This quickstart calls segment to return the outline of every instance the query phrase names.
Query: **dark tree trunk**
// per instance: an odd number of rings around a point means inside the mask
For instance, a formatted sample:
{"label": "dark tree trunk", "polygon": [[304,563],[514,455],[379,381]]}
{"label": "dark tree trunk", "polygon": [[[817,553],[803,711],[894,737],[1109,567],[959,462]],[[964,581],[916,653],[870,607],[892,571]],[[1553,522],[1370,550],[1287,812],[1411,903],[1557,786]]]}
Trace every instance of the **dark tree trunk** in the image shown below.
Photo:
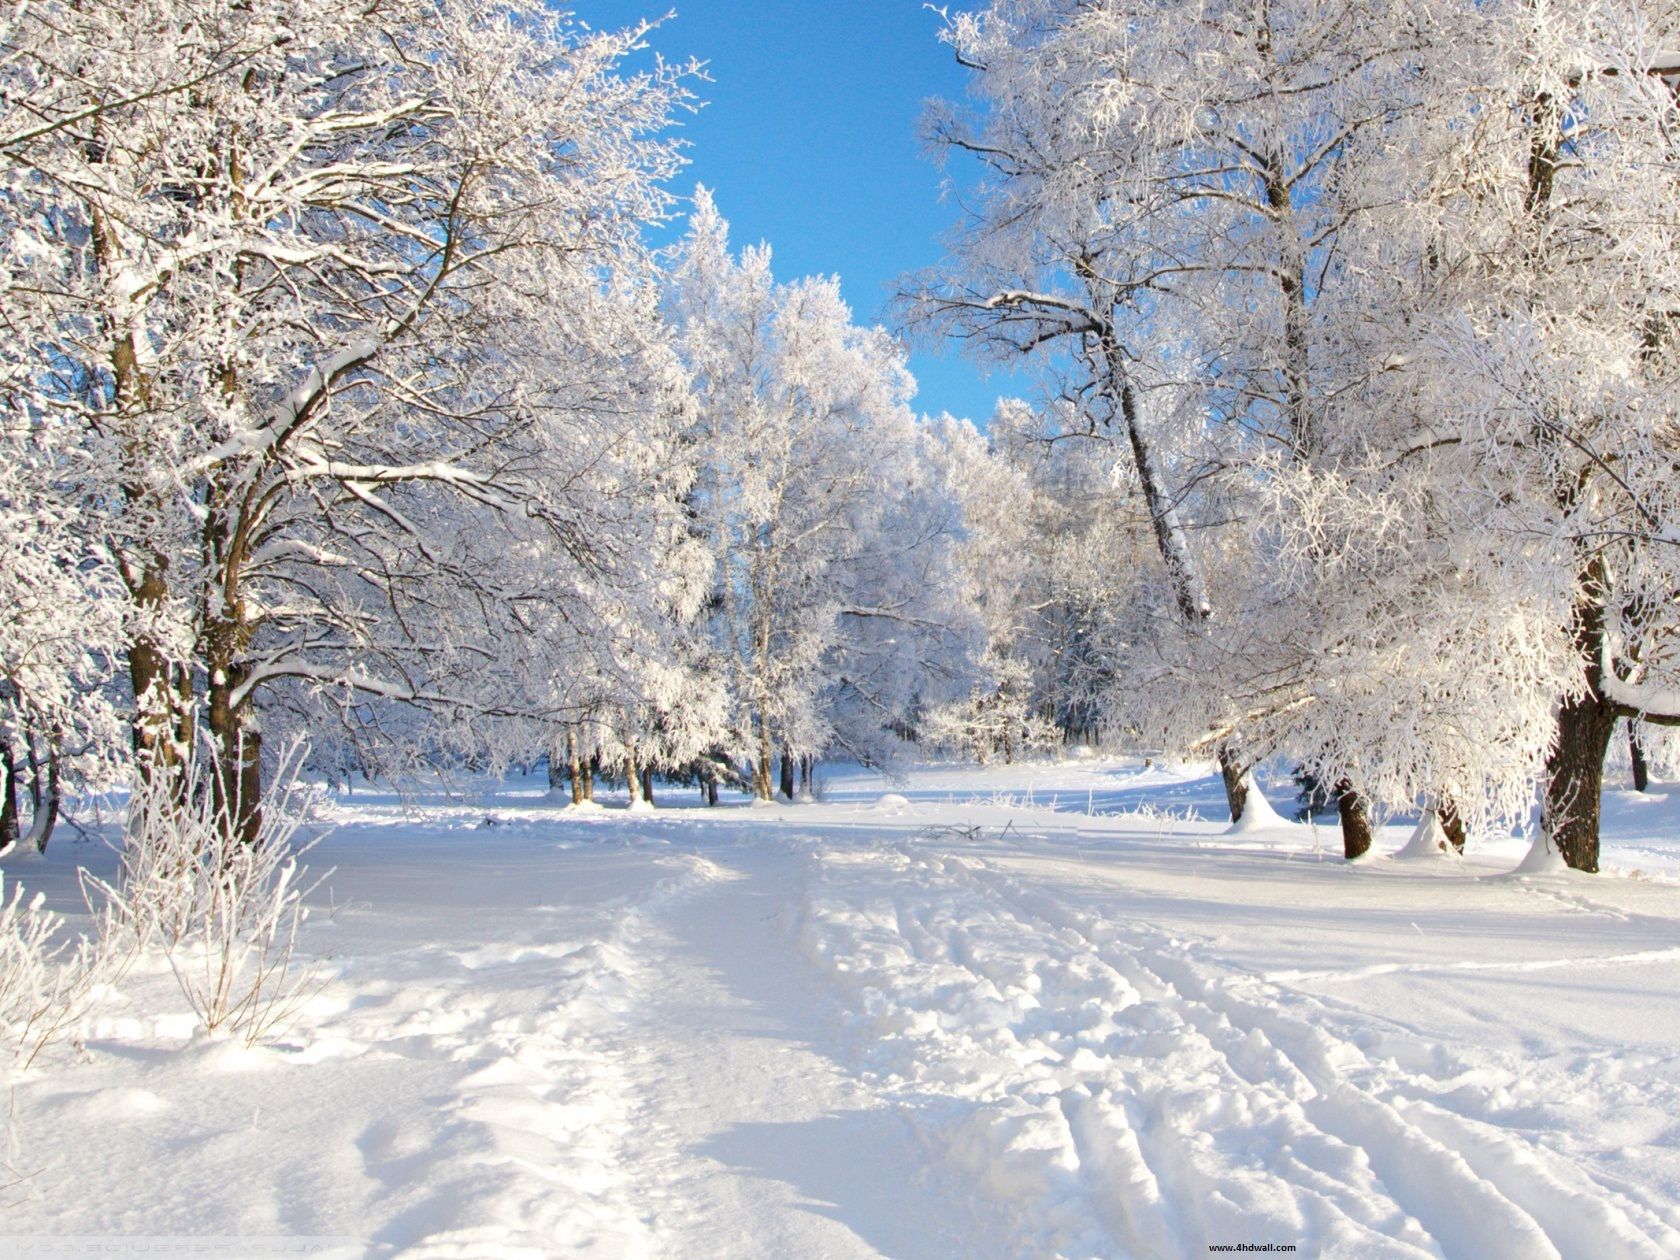
{"label": "dark tree trunk", "polygon": [[[135,703],[131,734],[137,772],[142,783],[166,790],[178,808],[187,805],[187,768],[195,737],[192,724],[191,685],[185,669],[173,663],[149,641],[140,638],[127,651],[128,670]],[[136,600],[143,608],[148,606],[143,594]]]}
{"label": "dark tree trunk", "polygon": [[594,789],[596,776],[599,772],[599,753],[595,753],[584,763],[582,780],[583,792],[583,799],[587,802],[594,802]]}
{"label": "dark tree trunk", "polygon": [[1628,736],[1632,778],[1634,790],[1643,793],[1648,790],[1649,778],[1648,764],[1636,724],[1631,719],[1628,723]]}
{"label": "dark tree trunk", "polygon": [[0,738],[0,850],[8,850],[19,840],[19,809],[17,797],[17,766],[15,750],[9,741]]}
{"label": "dark tree trunk", "polygon": [[795,758],[791,750],[784,749],[780,764],[780,791],[784,798],[790,801],[795,800]]}
{"label": "dark tree trunk", "polygon": [[814,796],[814,790],[813,786],[815,758],[811,755],[806,755],[800,759],[800,792],[801,798],[810,798]]}
{"label": "dark tree trunk", "polygon": [[1595,874],[1599,867],[1599,825],[1604,762],[1618,716],[1597,694],[1596,668],[1589,693],[1559,707],[1554,744],[1548,758],[1542,814],[1542,829],[1570,868]]}
{"label": "dark tree trunk", "polygon": [[557,742],[551,745],[547,759],[547,774],[548,794],[551,799],[558,799],[566,782],[566,767]]}
{"label": "dark tree trunk", "polygon": [[255,842],[261,829],[261,734],[250,728],[249,703],[236,705],[232,698],[244,677],[231,663],[221,663],[213,654],[207,718],[213,754],[212,791],[218,824],[229,834],[247,843]]}
{"label": "dark tree trunk", "polygon": [[711,807],[718,806],[718,784],[716,778],[708,778],[704,785],[704,789],[707,805]]}
{"label": "dark tree trunk", "polygon": [[1465,826],[1452,797],[1442,794],[1436,806],[1437,818],[1444,834],[1455,850],[1462,854],[1465,848],[1466,836]]}
{"label": "dark tree trunk", "polygon": [[1553,742],[1547,760],[1541,820],[1543,834],[1571,868],[1595,874],[1599,867],[1599,831],[1604,762],[1619,715],[1601,692],[1604,639],[1604,594],[1609,578],[1602,555],[1593,555],[1582,568],[1581,592],[1572,611],[1574,645],[1585,668],[1585,692],[1559,705]]}
{"label": "dark tree trunk", "polygon": [[1349,860],[1358,858],[1370,850],[1373,840],[1372,830],[1368,807],[1361,793],[1345,780],[1337,785],[1337,804],[1344,842],[1344,857]]}
{"label": "dark tree trunk", "polygon": [[654,805],[653,782],[653,773],[651,768],[643,768],[642,773],[642,797],[650,805]]}
{"label": "dark tree trunk", "polygon": [[1240,821],[1246,808],[1248,793],[1245,768],[1231,745],[1227,743],[1219,745],[1218,760],[1232,823]]}

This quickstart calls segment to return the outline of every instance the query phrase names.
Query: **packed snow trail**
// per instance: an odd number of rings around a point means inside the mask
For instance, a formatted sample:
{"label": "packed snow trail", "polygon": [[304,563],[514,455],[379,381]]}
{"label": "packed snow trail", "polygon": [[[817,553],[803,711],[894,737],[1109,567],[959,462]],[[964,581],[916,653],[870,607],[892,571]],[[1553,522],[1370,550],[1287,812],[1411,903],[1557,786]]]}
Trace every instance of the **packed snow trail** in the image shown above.
{"label": "packed snow trail", "polygon": [[835,1049],[841,1031],[834,1004],[794,949],[807,859],[802,846],[762,834],[746,842],[706,851],[716,875],[707,885],[662,914],[637,978],[645,997],[620,1033],[623,1055],[634,1060],[645,1109],[628,1152],[640,1168],[659,1254],[671,1257],[893,1257],[921,1260],[996,1256],[995,1243],[975,1227],[957,1186],[939,1185],[931,1174],[900,1100],[883,1097],[848,1069]]}

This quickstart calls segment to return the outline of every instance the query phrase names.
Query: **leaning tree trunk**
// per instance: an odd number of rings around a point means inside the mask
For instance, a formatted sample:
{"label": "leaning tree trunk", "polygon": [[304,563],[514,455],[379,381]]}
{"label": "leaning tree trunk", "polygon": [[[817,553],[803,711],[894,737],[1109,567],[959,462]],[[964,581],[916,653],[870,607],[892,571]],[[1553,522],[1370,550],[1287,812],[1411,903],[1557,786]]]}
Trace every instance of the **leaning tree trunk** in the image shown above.
{"label": "leaning tree trunk", "polygon": [[1628,723],[1628,737],[1633,787],[1635,791],[1643,793],[1648,790],[1649,780],[1648,764],[1635,722],[1631,718]]}
{"label": "leaning tree trunk", "polygon": [[1448,841],[1458,853],[1463,854],[1466,842],[1466,828],[1453,798],[1445,793],[1440,793],[1435,805],[1437,820]]}
{"label": "leaning tree trunk", "polygon": [[1337,804],[1344,843],[1344,857],[1349,860],[1360,857],[1370,850],[1373,840],[1372,827],[1366,800],[1350,783],[1344,780],[1336,786]]}
{"label": "leaning tree trunk", "polygon": [[[1172,497],[1166,493],[1154,451],[1143,430],[1137,397],[1120,345],[1110,336],[1104,349],[1112,386],[1118,394],[1120,415],[1149,514],[1155,539],[1181,616],[1190,625],[1205,623],[1211,618],[1212,609]],[[1247,803],[1246,769],[1232,743],[1221,744],[1218,755],[1232,823],[1240,821]]]}

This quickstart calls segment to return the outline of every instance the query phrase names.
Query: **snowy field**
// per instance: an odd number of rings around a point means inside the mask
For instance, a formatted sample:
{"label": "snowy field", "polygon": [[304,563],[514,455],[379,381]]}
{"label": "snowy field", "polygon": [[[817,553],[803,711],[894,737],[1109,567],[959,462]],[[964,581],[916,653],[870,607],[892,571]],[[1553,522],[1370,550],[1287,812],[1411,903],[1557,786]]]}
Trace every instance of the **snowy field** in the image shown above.
{"label": "snowy field", "polygon": [[[701,810],[673,789],[655,813],[562,810],[526,781],[460,800],[355,794],[328,807],[335,828],[310,860],[333,868],[302,941],[330,977],[293,1025],[264,1047],[198,1037],[168,972],[137,967],[71,1050],[17,1079],[8,1102],[0,1256],[141,1254],[173,1238],[171,1255],[391,1257],[473,1260],[556,1257],[1179,1257],[1250,1243],[1317,1257],[1658,1257],[1680,1255],[1680,797],[1672,784],[1606,798],[1606,875],[1514,875],[1522,841],[1482,842],[1470,859],[1340,861],[1336,831],[1288,823],[1228,836],[1216,779],[1131,763],[1077,762],[1059,766],[921,770],[901,785],[830,771],[822,804]],[[101,847],[64,838],[44,860],[8,863],[6,872],[72,910],[74,865],[109,866]],[[1391,855],[1408,835],[1399,822],[1382,836]]]}

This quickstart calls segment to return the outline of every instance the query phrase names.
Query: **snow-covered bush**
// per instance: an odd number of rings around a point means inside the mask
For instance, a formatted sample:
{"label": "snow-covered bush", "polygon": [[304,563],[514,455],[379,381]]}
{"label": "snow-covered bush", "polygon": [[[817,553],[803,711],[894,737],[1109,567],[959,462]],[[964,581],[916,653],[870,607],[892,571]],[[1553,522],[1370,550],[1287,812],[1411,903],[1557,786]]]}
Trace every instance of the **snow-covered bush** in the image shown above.
{"label": "snow-covered bush", "polygon": [[283,757],[272,787],[264,794],[255,841],[247,841],[219,815],[202,769],[194,767],[188,801],[183,805],[166,788],[140,785],[132,797],[122,858],[115,886],[87,877],[90,892],[104,901],[103,932],[109,940],[133,950],[161,949],[194,1013],[208,1031],[229,1030],[252,1044],[286,1022],[317,985],[318,966],[294,967],[296,939],[307,912],[302,899],[321,879],[306,884],[300,859],[320,837],[297,844],[297,835],[307,813],[306,790],[296,777],[302,754],[296,748]]}

